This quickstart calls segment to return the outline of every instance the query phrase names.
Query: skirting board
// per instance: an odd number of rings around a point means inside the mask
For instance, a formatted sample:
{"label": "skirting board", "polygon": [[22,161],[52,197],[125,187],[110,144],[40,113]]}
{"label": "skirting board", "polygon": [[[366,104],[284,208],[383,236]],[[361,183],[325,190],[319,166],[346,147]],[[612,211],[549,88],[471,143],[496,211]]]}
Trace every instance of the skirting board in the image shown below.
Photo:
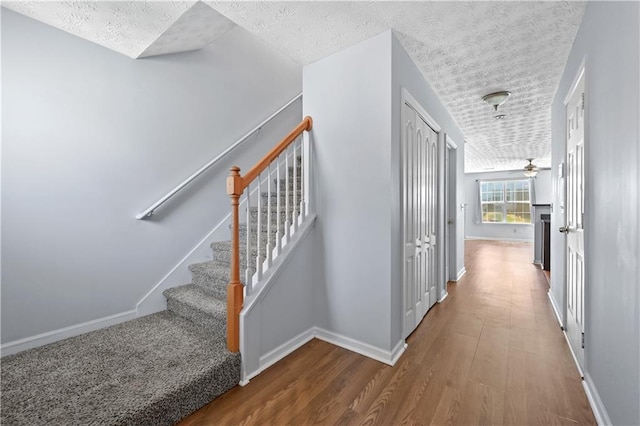
{"label": "skirting board", "polygon": [[243,372],[243,379],[239,384],[244,387],[250,380],[268,368],[305,344],[312,340],[315,336],[315,328],[312,327],[279,346],[266,354],[260,357],[259,362],[259,368],[251,373],[245,374]]}
{"label": "skirting board", "polygon": [[131,310],[102,318],[44,333],[6,343],[0,346],[0,350],[1,356],[11,355],[26,350],[41,346],[72,337],[121,323],[138,317],[136,310]]}
{"label": "skirting board", "polygon": [[404,340],[399,341],[394,348],[390,351],[383,350],[363,342],[320,328],[315,328],[315,337],[319,339],[343,348],[389,365],[393,366],[404,352],[407,346]]}
{"label": "skirting board", "polygon": [[438,301],[438,303],[442,303],[447,297],[448,296],[448,292],[446,292]]}
{"label": "skirting board", "polygon": [[247,374],[243,373],[243,377],[239,384],[242,386],[248,385],[249,381],[271,366],[284,358],[288,355],[313,339],[317,338],[332,344],[392,366],[396,363],[408,346],[403,339],[396,345],[392,351],[385,351],[365,343],[316,327],[312,327],[279,346],[266,354],[260,357],[259,364],[259,368]]}
{"label": "skirting board", "polygon": [[465,267],[463,266],[460,271],[458,271],[456,278],[456,282],[460,280],[466,273],[467,272]]}
{"label": "skirting board", "polygon": [[548,290],[547,294],[554,312],[557,320],[562,330],[564,330],[564,327],[562,318],[560,314],[560,310],[550,290],[549,292]]}
{"label": "skirting board", "polygon": [[589,374],[587,372],[584,376],[583,385],[587,397],[595,417],[596,421],[599,426],[605,426],[612,425],[612,423],[605,408],[603,403]]}
{"label": "skirting board", "polygon": [[563,330],[563,333],[568,346],[573,358],[574,362],[579,373],[583,380],[585,375],[576,355],[572,346],[571,345],[569,338],[566,332],[566,330]]}

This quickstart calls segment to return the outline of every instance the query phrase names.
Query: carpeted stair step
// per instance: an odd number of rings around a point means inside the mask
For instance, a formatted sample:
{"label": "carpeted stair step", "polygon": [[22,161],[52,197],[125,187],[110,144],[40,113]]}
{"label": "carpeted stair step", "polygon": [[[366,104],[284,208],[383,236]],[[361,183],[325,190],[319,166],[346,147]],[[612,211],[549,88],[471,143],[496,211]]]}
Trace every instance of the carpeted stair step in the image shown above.
{"label": "carpeted stair step", "polygon": [[230,268],[219,263],[211,261],[212,262],[204,262],[190,265],[189,268],[192,274],[192,283],[202,289],[206,292],[222,301],[226,300],[227,296],[226,288],[230,278]]}
{"label": "carpeted stair step", "polygon": [[[282,178],[281,179],[274,179],[273,183],[272,188],[274,191],[278,189],[277,188],[278,180],[280,181],[280,190],[284,192],[287,187],[287,183],[286,179]],[[298,179],[289,178],[289,191],[292,191],[294,187],[294,181],[297,190],[301,189],[302,182],[302,180],[299,176]]]}
{"label": "carpeted stair step", "polygon": [[[224,241],[222,242],[215,242],[211,244],[211,246],[213,253],[213,261],[218,263],[221,267],[230,268],[231,258],[231,241]],[[246,243],[245,245],[241,239],[240,250],[240,270],[243,271],[246,267]],[[257,249],[254,241],[251,251],[251,258],[254,259],[257,255]],[[266,253],[266,248],[262,245],[261,250],[263,257]]]}
{"label": "carpeted stair step", "polygon": [[[279,195],[282,206],[286,202],[287,196],[286,192],[282,189],[279,194],[276,190],[271,190],[271,200],[274,206]],[[269,197],[269,193],[265,191],[261,193],[261,197],[263,205],[267,204]],[[299,203],[302,192],[299,186],[296,192],[295,190],[295,195]],[[290,190],[288,196],[290,203],[294,196],[294,191]]]}
{"label": "carpeted stair step", "polygon": [[206,292],[201,288],[192,284],[166,289],[163,293],[167,300],[167,308],[168,310],[201,326],[207,331],[211,333],[214,338],[221,340],[226,340],[226,317],[227,309],[226,302],[215,297]]}
{"label": "carpeted stair step", "polygon": [[[262,240],[266,241],[268,235],[271,234],[271,235],[273,241],[278,230],[277,228],[277,224],[273,223],[269,229],[266,223],[262,223],[260,233]],[[240,240],[244,245],[244,241],[246,241],[247,229],[247,225],[242,223],[239,227]],[[254,243],[257,233],[257,223],[252,223],[250,233],[251,239]],[[284,222],[281,223],[280,231],[281,235],[284,231]]]}
{"label": "carpeted stair step", "polygon": [[0,403],[2,407],[0,421],[1,425],[120,425],[161,426],[174,424],[238,384],[240,379],[241,358],[239,353],[230,353],[226,348],[226,342],[213,339],[211,333],[190,321],[168,311],[165,311],[2,358]]}
{"label": "carpeted stair step", "polygon": [[[272,226],[277,225],[278,213],[277,206],[271,206],[271,209],[267,206],[261,206],[260,211],[260,216],[264,227],[267,222],[268,224],[269,214],[271,215],[271,220]],[[286,221],[287,217],[292,217],[293,212],[291,210],[292,205],[290,208],[289,215],[285,210],[285,205],[281,204],[280,215],[281,225]],[[250,218],[252,223],[256,223],[258,216],[258,207],[250,207]]]}

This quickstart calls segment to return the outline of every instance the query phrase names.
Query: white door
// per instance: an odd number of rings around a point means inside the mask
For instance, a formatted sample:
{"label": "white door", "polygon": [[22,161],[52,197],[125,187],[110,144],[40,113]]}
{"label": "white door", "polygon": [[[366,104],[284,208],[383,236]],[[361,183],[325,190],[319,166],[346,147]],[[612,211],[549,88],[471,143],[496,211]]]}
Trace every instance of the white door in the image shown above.
{"label": "white door", "polygon": [[582,73],[566,105],[567,133],[567,149],[566,162],[567,166],[566,219],[566,226],[560,229],[566,236],[566,273],[567,295],[566,305],[567,317],[566,332],[573,350],[580,364],[584,366],[584,273],[585,269],[584,246],[584,229],[583,225],[584,211],[584,130],[585,125],[584,102],[584,73]]}
{"label": "white door", "polygon": [[404,103],[402,113],[402,170],[403,240],[403,276],[404,310],[405,316],[404,325],[405,337],[409,335],[420,322],[428,310],[436,301],[435,246],[436,212],[436,196],[437,134],[411,106]]}

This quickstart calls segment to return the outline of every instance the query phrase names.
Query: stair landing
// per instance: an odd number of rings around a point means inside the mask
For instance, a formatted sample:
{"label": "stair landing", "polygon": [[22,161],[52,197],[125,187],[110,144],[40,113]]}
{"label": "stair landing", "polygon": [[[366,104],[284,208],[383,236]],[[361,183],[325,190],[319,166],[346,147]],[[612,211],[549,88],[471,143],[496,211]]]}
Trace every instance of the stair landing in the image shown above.
{"label": "stair landing", "polygon": [[236,385],[240,379],[240,355],[228,352],[224,340],[216,339],[203,328],[168,311],[164,311],[127,322],[10,356],[1,359],[1,424],[8,425],[171,425],[199,408]]}

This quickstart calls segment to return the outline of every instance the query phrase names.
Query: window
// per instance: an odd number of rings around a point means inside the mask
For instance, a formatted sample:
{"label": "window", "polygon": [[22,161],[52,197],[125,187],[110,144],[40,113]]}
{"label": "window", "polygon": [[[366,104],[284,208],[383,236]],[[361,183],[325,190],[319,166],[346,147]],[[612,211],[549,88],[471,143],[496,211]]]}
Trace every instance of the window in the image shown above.
{"label": "window", "polygon": [[482,217],[482,223],[518,223],[531,224],[531,218],[530,191],[528,180],[511,180],[507,181],[481,181],[479,186],[480,190],[480,194]]}

